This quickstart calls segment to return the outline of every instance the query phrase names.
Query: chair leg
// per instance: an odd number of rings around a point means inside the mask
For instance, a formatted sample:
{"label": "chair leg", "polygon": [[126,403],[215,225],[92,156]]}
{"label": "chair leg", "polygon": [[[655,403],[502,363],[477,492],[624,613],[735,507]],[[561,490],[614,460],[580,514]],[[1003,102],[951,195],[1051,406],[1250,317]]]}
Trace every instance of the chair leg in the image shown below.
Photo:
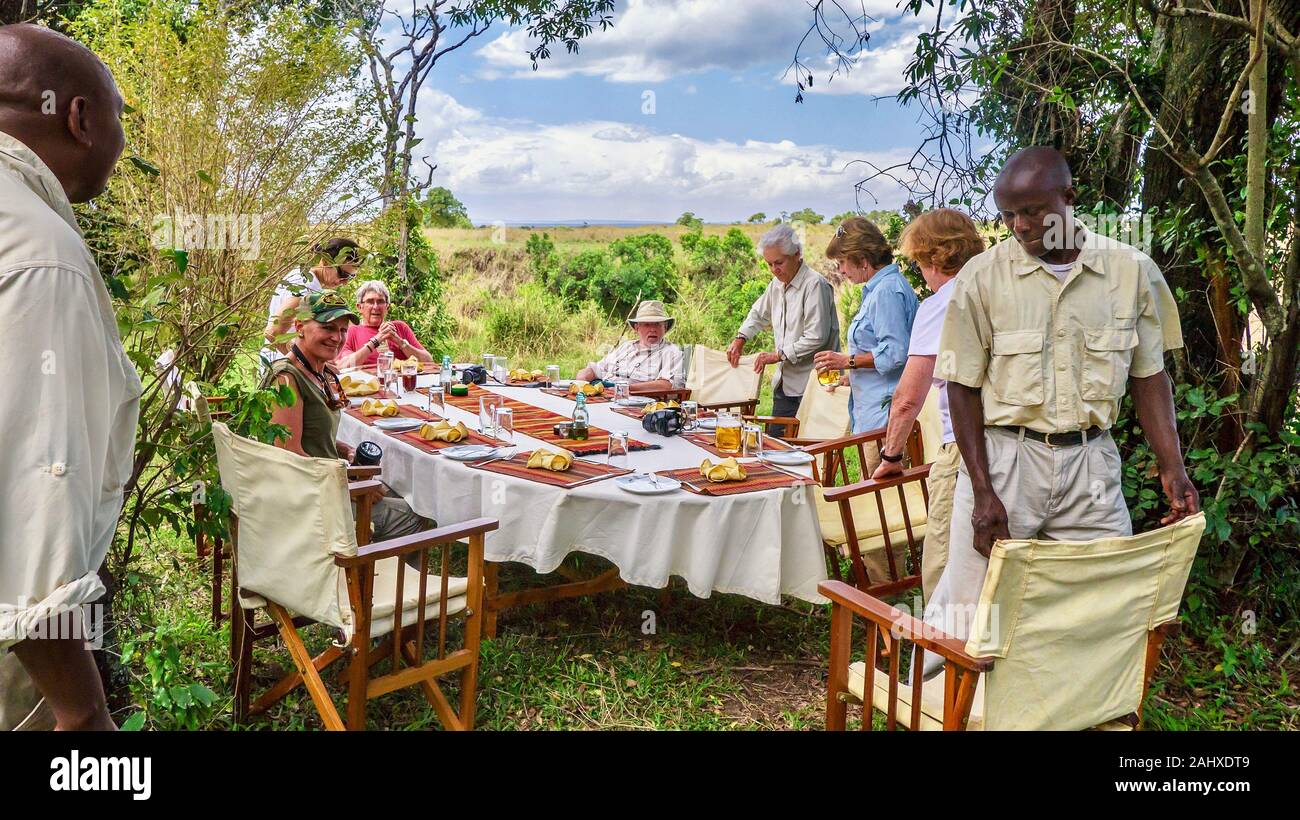
{"label": "chair leg", "polygon": [[279,629],[282,638],[286,645],[327,730],[334,731],[342,731],[345,727],[314,664],[293,623],[292,619],[282,607],[274,603],[268,603],[268,608]]}
{"label": "chair leg", "polygon": [[[419,685],[443,726],[450,731],[462,731],[467,728],[461,717],[457,716],[446,696],[438,685],[435,679],[420,679]],[[416,654],[414,642],[407,641],[401,645],[402,653],[410,667],[417,667],[421,665],[422,659]]]}
{"label": "chair leg", "polygon": [[252,626],[248,611],[232,601],[231,618],[231,640],[230,653],[234,677],[234,722],[239,725],[246,723],[250,715],[253,649],[254,638],[252,632]]}
{"label": "chair leg", "polygon": [[[847,681],[851,644],[852,612],[843,606],[835,605],[832,609],[829,672],[827,686],[826,717],[826,730],[831,731],[844,731],[846,727],[847,705],[841,695],[847,691]],[[870,693],[864,693],[863,720],[871,721]]]}
{"label": "chair leg", "polygon": [[483,567],[486,588],[483,603],[484,615],[482,625],[483,636],[489,639],[495,639],[497,635],[497,611],[493,609],[494,602],[498,594],[498,564],[491,562],[484,562]]}
{"label": "chair leg", "polygon": [[212,622],[215,627],[219,627],[223,618],[222,606],[223,566],[223,546],[221,538],[215,538],[211,548],[212,558],[211,590],[212,606]]}
{"label": "chair leg", "polygon": [[[249,715],[257,715],[264,712],[287,695],[304,682],[301,672],[295,671],[283,677],[261,695],[249,710]],[[336,646],[331,646],[322,653],[312,660],[312,665],[318,672],[322,672],[343,655],[343,649]]]}
{"label": "chair leg", "polygon": [[363,639],[359,635],[354,635],[352,656],[348,669],[348,701],[347,710],[348,730],[360,731],[365,729],[366,701],[366,692],[370,666],[369,639]]}

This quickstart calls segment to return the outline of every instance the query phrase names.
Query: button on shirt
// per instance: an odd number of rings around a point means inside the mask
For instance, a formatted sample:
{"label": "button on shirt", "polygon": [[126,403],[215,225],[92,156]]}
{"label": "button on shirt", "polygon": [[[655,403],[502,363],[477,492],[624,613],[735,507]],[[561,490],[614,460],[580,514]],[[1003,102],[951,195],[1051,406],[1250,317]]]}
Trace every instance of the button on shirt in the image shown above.
{"label": "button on shirt", "polygon": [[1019,425],[1044,433],[1075,431],[1095,426],[1107,429],[1113,425],[1129,377],[1145,378],[1163,371],[1163,352],[1183,346],[1177,307],[1161,272],[1149,257],[1128,245],[1087,232],[1073,267],[1062,283],[1014,239],[1008,239],[969,261],[956,278],[942,331],[935,375],[974,388],[981,388],[984,425]]}
{"label": "button on shirt", "polygon": [[878,270],[862,287],[862,303],[848,329],[848,348],[850,354],[873,354],[874,366],[848,370],[851,390],[849,407],[853,433],[859,433],[885,426],[888,422],[889,404],[904,368],[908,352],[913,322],[918,308],[918,298],[895,263]]}
{"label": "button on shirt", "polygon": [[100,598],[106,592],[97,574],[116,529],[124,485],[132,468],[141,383],[122,347],[108,290],[76,224],[70,204],[58,180],[32,150],[0,132],[0,316],[0,344],[13,388],[0,392],[0,417],[5,423],[4,457],[0,464],[0,651],[26,636],[40,620]]}
{"label": "button on shirt", "polygon": [[773,378],[773,387],[789,397],[802,396],[813,367],[814,354],[823,350],[840,350],[839,321],[833,289],[829,282],[805,263],[787,286],[774,277],[751,309],[737,334],[748,340],[766,330],[773,330],[776,352],[783,355],[783,361],[777,365]]}
{"label": "button on shirt", "polygon": [[643,347],[639,340],[629,340],[624,342],[600,361],[589,363],[597,378],[614,380],[623,378],[632,383],[653,381],[663,379],[669,380],[674,388],[684,387],[683,353],[678,345],[663,341],[649,347]]}

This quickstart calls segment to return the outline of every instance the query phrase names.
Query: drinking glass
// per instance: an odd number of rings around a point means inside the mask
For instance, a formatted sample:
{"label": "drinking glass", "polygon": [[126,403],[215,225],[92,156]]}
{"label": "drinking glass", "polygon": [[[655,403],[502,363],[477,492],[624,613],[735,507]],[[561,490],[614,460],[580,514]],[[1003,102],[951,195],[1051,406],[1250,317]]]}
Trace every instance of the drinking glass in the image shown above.
{"label": "drinking glass", "polygon": [[615,383],[615,402],[621,404],[626,404],[630,397],[630,383],[626,380],[617,380]]}
{"label": "drinking glass", "polygon": [[608,466],[624,469],[628,469],[629,455],[629,443],[630,433],[618,431],[608,433],[608,440],[606,462]]}
{"label": "drinking glass", "polygon": [[715,447],[722,453],[726,455],[739,455],[742,450],[742,423],[739,418],[726,411],[719,411],[717,415],[717,422],[715,432]]}
{"label": "drinking glass", "polygon": [[502,356],[494,356],[492,373],[498,382],[505,384],[508,382],[508,375],[509,371],[507,358]]}
{"label": "drinking glass", "polygon": [[426,412],[433,413],[441,417],[445,417],[445,389],[441,383],[435,383],[429,387],[426,395],[427,399],[425,408]]}
{"label": "drinking glass", "polygon": [[553,387],[555,383],[560,380],[560,367],[557,365],[547,365],[545,369],[547,387]]}
{"label": "drinking glass", "polygon": [[482,363],[485,370],[490,373],[493,371],[494,361],[496,357],[495,354],[487,353],[482,354]]}
{"label": "drinking glass", "polygon": [[404,394],[415,391],[416,384],[420,369],[420,363],[416,360],[408,359],[403,361],[401,368],[401,375]]}
{"label": "drinking glass", "polygon": [[382,381],[385,374],[392,368],[392,364],[394,360],[394,355],[390,349],[385,349],[378,355],[377,364],[377,374]]}
{"label": "drinking glass", "polygon": [[757,424],[749,423],[742,426],[743,437],[743,458],[761,458],[763,453],[763,428]]}
{"label": "drinking glass", "polygon": [[495,438],[504,444],[508,445],[513,443],[513,409],[502,406],[497,408],[495,415]]}
{"label": "drinking glass", "polygon": [[481,431],[484,435],[495,436],[495,423],[496,411],[501,407],[501,397],[495,394],[488,394],[480,397],[479,422]]}
{"label": "drinking glass", "polygon": [[688,400],[681,403],[681,408],[683,416],[683,431],[695,431],[698,427],[698,402]]}
{"label": "drinking glass", "polygon": [[818,382],[823,386],[829,386],[838,384],[841,379],[841,371],[836,369],[827,369],[818,372]]}

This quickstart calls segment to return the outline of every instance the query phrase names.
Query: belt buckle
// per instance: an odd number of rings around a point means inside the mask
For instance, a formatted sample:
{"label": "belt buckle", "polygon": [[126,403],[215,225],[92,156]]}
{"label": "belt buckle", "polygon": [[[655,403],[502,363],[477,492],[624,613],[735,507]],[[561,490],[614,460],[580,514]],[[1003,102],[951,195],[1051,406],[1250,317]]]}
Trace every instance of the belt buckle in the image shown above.
{"label": "belt buckle", "polygon": [[[1046,433],[1044,441],[1049,447],[1055,448],[1078,445],[1086,443],[1086,431],[1079,430],[1060,433]],[[1061,443],[1054,443],[1053,437],[1063,437],[1065,440]],[[1077,434],[1080,438],[1076,440],[1071,439]]]}

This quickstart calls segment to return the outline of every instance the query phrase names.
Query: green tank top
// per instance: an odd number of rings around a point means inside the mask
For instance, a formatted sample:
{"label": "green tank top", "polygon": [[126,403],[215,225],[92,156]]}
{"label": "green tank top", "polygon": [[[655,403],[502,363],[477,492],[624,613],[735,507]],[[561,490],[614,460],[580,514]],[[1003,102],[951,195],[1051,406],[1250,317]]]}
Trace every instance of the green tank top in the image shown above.
{"label": "green tank top", "polygon": [[291,359],[280,359],[273,363],[263,380],[262,385],[264,389],[270,387],[284,374],[289,373],[294,380],[294,387],[303,406],[303,427],[301,438],[302,450],[310,456],[331,459],[339,457],[335,443],[340,413],[329,408],[318,383],[295,366]]}

